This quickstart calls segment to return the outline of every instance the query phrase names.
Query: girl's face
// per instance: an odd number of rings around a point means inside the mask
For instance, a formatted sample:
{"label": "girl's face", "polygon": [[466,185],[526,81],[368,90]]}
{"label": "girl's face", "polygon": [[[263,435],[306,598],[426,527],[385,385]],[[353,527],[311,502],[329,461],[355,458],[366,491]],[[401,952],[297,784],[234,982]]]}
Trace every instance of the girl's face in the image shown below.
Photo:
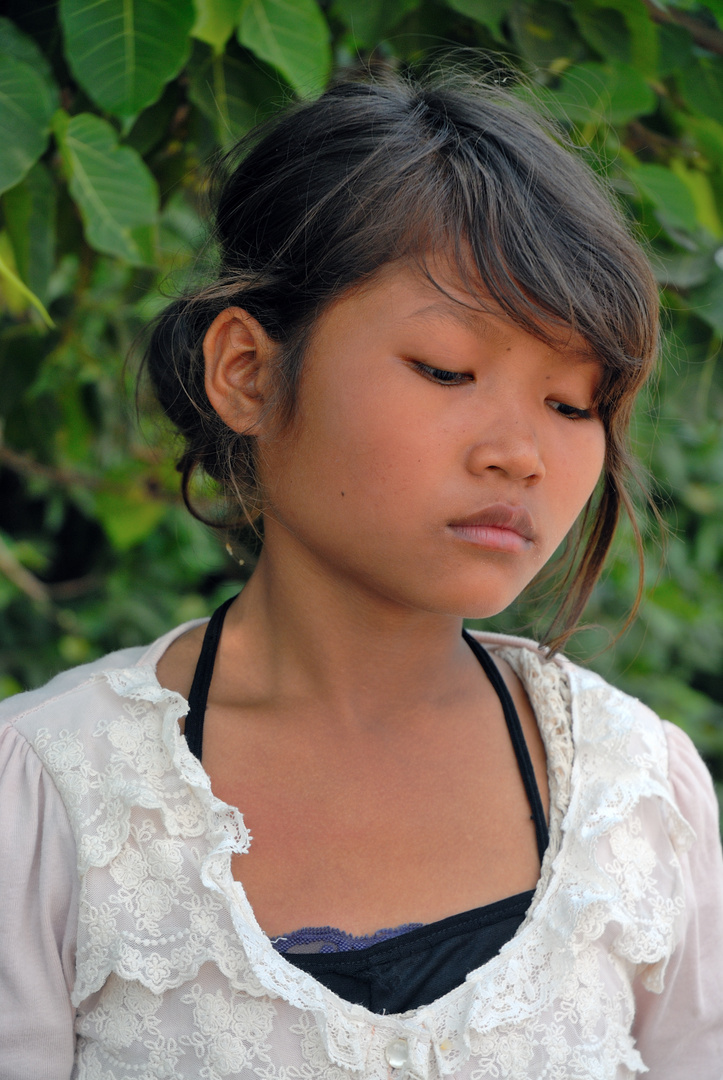
{"label": "girl's face", "polygon": [[260,477],[267,499],[265,532],[268,554],[294,555],[332,579],[395,606],[459,616],[485,617],[501,611],[518,595],[555,551],[592,494],[604,463],[605,435],[592,404],[601,369],[581,336],[561,333],[559,349],[550,347],[501,316],[486,313],[443,266],[435,279],[468,307],[447,298],[413,267],[398,263],[384,267],[371,284],[338,300],[319,318],[305,359],[294,422],[280,438],[259,436]]}

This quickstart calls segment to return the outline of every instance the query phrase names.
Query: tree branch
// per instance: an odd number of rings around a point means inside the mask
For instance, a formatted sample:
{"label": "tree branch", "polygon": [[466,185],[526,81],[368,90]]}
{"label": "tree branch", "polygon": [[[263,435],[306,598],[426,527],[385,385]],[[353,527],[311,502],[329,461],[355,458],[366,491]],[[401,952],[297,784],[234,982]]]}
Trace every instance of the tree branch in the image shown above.
{"label": "tree branch", "polygon": [[723,31],[707,25],[688,13],[670,7],[662,8],[653,0],[643,0],[653,22],[663,24],[667,23],[681,26],[689,32],[695,43],[709,51],[723,56]]}
{"label": "tree branch", "polygon": [[22,565],[0,535],[0,573],[4,574],[15,586],[34,601],[47,608],[51,605],[50,595],[46,586],[33,574]]}
{"label": "tree branch", "polygon": [[21,475],[46,480],[57,485],[64,486],[78,485],[91,488],[98,486],[101,482],[98,478],[73,470],[55,468],[36,462],[33,458],[15,451],[8,447],[0,444],[0,466],[4,466]]}

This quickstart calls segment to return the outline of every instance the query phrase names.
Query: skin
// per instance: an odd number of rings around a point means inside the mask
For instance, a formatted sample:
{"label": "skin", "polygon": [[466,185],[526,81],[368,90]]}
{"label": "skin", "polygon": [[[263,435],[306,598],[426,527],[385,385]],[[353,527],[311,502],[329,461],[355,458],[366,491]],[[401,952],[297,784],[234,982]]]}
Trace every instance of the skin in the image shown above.
{"label": "skin", "polygon": [[[289,429],[279,434],[263,409],[272,391],[274,345],[247,312],[231,307],[218,316],[205,340],[208,399],[230,427],[255,434],[266,505],[264,549],[257,568],[227,617],[214,670],[204,730],[203,762],[217,797],[242,809],[254,839],[248,854],[233,857],[233,873],[243,884],[261,927],[273,936],[307,925],[333,925],[357,934],[412,921],[427,923],[535,887],[540,872],[533,823],[498,699],[461,635],[461,617],[488,617],[507,606],[550,558],[591,496],[603,465],[605,433],[591,406],[601,371],[581,338],[568,332],[554,349],[497,314],[485,313],[444,264],[433,266],[436,278],[461,304],[446,298],[410,265],[386,266],[370,284],[337,300],[317,320],[299,387],[297,412]],[[176,640],[158,664],[160,683],[187,694],[203,636],[201,627]],[[545,806],[548,800],[544,749],[525,691],[510,668],[499,660],[522,722]],[[527,511],[524,528],[464,527],[461,523],[492,505]]]}

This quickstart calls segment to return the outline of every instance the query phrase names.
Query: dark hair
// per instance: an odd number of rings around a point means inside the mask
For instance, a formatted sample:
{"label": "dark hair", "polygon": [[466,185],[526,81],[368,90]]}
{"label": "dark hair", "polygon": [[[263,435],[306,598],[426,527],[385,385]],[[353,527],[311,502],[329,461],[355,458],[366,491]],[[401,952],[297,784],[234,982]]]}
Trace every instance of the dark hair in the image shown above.
{"label": "dark hair", "polygon": [[580,332],[603,364],[603,377],[596,405],[606,430],[606,459],[599,491],[585,513],[564,598],[546,642],[557,649],[571,634],[602,568],[622,506],[633,516],[625,481],[630,468],[627,433],[633,399],[652,367],[657,347],[657,291],[649,265],[604,188],[589,166],[567,148],[562,134],[512,95],[488,84],[417,84],[390,75],[377,81],[340,83],[313,102],[296,105],[248,135],[224,161],[216,197],[215,230],[220,248],[220,272],[214,284],[175,302],[157,319],[145,360],[160,404],[186,441],[179,463],[185,500],[193,513],[189,482],[199,466],[239,502],[249,522],[263,511],[263,494],[257,487],[253,438],[230,430],[210,406],[204,390],[203,337],[216,315],[231,304],[246,308],[280,346],[273,410],[283,425],[293,417],[296,387],[311,327],[328,304],[393,260],[411,256],[424,268],[429,253],[448,253],[470,293],[486,293],[513,321],[542,340],[559,341],[561,328]]}

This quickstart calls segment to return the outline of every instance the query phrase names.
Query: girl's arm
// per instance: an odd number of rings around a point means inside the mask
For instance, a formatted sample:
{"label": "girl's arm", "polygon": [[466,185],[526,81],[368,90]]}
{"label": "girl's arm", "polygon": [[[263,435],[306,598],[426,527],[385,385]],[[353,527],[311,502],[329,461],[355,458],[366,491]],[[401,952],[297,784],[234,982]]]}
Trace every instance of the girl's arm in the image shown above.
{"label": "girl's arm", "polygon": [[54,785],[31,746],[10,724],[0,724],[0,1074],[4,1080],[67,1080],[71,1075],[74,1053],[74,1011],[70,998],[74,978],[78,899],[75,844],[64,805]]}
{"label": "girl's arm", "polygon": [[672,956],[666,972],[664,992],[655,995],[636,982],[636,1019],[634,1031],[643,1060],[649,1068],[649,1080],[720,1080],[723,1075],[723,867],[718,806],[710,775],[689,738],[678,727],[665,723],[670,755],[670,778],[680,811],[694,829],[697,839],[690,851],[681,859],[686,889],[687,922],[685,935]]}

